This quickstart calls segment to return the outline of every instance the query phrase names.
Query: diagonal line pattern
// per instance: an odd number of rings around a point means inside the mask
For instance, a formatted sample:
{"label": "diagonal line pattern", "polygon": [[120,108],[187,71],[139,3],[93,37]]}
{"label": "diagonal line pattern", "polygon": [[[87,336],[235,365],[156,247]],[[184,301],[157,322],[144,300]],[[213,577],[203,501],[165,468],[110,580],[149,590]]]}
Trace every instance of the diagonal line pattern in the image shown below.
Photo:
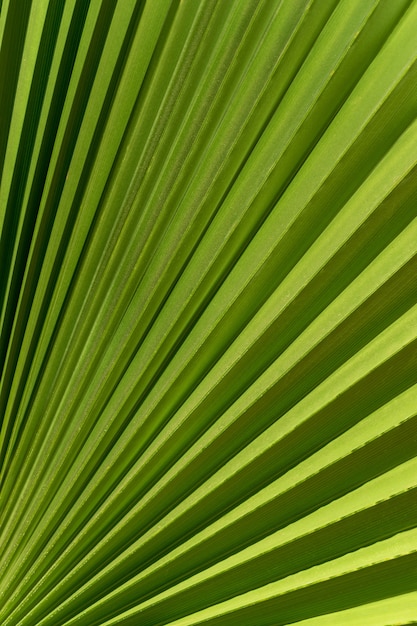
{"label": "diagonal line pattern", "polygon": [[0,417],[0,623],[5,626],[227,625],[252,626],[362,624],[381,626],[417,623],[417,407],[417,0],[120,0],[5,0],[0,3]]}

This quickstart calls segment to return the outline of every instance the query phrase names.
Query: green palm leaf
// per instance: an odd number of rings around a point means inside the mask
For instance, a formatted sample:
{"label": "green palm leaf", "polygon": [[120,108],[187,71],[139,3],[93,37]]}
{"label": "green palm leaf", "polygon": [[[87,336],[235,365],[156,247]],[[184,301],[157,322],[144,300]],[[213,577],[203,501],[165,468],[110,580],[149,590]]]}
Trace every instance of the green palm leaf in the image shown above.
{"label": "green palm leaf", "polygon": [[0,5],[0,365],[0,621],[3,626],[192,625],[274,626],[296,623],[307,626],[412,624],[417,616],[417,0],[5,0]]}

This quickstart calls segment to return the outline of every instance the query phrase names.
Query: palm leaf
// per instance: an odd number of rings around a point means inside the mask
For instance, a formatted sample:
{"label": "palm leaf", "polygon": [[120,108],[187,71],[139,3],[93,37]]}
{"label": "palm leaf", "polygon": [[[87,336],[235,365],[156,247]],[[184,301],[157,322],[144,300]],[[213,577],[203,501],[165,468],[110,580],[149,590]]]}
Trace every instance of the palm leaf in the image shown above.
{"label": "palm leaf", "polygon": [[53,0],[5,0],[0,6],[0,186],[1,262],[0,617],[3,626],[208,624],[250,626],[416,623],[417,617],[417,88],[417,0]]}

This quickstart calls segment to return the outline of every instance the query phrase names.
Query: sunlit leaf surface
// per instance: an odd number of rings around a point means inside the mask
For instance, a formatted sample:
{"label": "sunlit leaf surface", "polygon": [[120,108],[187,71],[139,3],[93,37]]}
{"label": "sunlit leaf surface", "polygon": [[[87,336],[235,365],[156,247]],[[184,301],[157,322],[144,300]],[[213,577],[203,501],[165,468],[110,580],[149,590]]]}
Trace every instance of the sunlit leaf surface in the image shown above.
{"label": "sunlit leaf surface", "polygon": [[417,0],[3,0],[0,4],[0,418],[0,622],[2,626],[230,626],[387,626],[417,623]]}

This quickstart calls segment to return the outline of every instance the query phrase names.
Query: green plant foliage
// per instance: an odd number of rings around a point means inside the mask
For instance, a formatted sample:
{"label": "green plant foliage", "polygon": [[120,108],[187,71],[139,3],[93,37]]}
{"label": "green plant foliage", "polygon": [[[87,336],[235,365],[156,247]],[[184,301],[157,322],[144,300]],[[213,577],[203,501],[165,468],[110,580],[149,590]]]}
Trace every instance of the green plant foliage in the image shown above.
{"label": "green plant foliage", "polygon": [[387,626],[417,623],[417,0],[3,0],[0,15],[0,622],[2,626],[281,626]]}

